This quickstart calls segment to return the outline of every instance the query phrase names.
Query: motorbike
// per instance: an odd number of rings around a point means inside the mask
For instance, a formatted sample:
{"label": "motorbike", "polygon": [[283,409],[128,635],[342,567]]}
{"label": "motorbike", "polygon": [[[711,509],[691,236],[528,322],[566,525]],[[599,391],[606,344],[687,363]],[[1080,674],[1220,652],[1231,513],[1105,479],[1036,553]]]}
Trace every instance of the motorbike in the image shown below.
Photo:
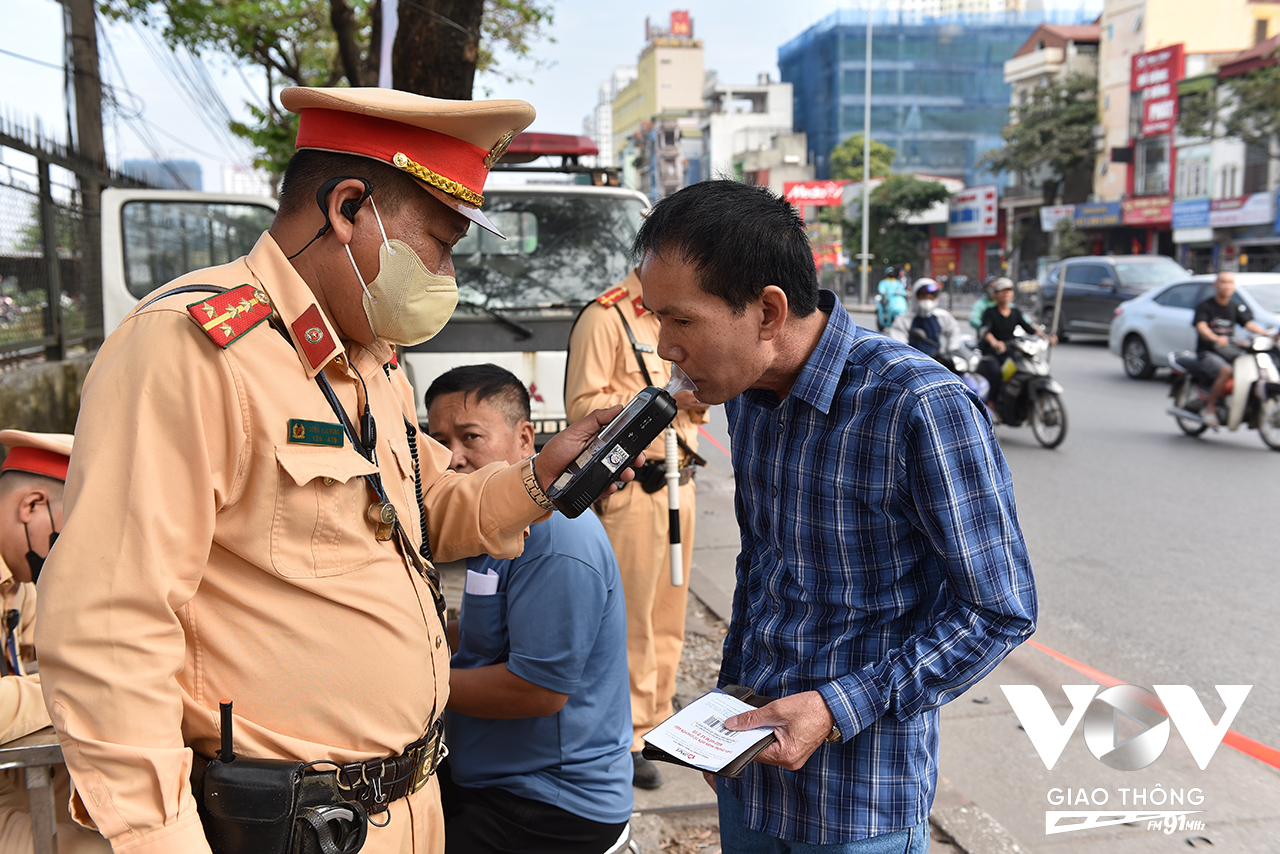
{"label": "motorbike", "polygon": [[[1065,439],[1067,427],[1067,412],[1061,398],[1064,388],[1050,377],[1047,353],[1049,342],[1045,339],[1018,334],[1007,346],[1002,371],[1003,384],[993,406],[999,423],[1017,427],[1029,422],[1034,436],[1045,448],[1055,448]],[[957,375],[985,404],[990,396],[990,384],[977,370],[981,357],[974,349],[963,348],[945,352],[939,350],[934,358]],[[938,348],[937,343],[915,328],[910,337]]]}
{"label": "motorbike", "polygon": [[1068,422],[1066,409],[1062,399],[1063,387],[1050,376],[1048,353],[1050,342],[1044,338],[1026,335],[1019,329],[1012,340],[1006,343],[1006,350],[1001,368],[1002,385],[992,405],[999,423],[1018,427],[1028,422],[1037,441],[1046,448],[1056,448],[1065,439]]}
{"label": "motorbike", "polygon": [[[1252,338],[1244,347],[1245,351],[1234,360],[1226,392],[1216,403],[1215,412],[1221,425],[1235,432],[1243,424],[1257,430],[1264,443],[1271,449],[1280,451],[1280,355],[1275,337],[1260,335]],[[1174,404],[1165,410],[1173,416],[1180,429],[1189,436],[1201,436],[1208,428],[1203,415],[1215,377],[1201,370],[1199,357],[1192,350],[1170,352],[1168,362],[1172,373],[1170,394]]]}
{"label": "motorbike", "polygon": [[905,287],[898,283],[896,288],[886,293],[878,292],[875,298],[875,304],[877,327],[877,331],[884,332],[889,328],[897,317],[905,313],[908,309]]}

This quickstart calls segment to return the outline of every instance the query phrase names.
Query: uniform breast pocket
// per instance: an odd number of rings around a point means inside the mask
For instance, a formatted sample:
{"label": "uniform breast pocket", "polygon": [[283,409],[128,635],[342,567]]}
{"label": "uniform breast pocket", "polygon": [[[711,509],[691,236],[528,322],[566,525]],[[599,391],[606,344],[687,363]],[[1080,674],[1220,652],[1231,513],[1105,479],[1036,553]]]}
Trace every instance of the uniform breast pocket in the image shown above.
{"label": "uniform breast pocket", "polygon": [[275,449],[277,464],[277,486],[271,532],[271,552],[273,567],[281,576],[298,578],[335,576],[359,569],[371,563],[378,554],[372,525],[364,515],[373,498],[361,475],[376,472],[376,467],[351,449],[279,444]]}

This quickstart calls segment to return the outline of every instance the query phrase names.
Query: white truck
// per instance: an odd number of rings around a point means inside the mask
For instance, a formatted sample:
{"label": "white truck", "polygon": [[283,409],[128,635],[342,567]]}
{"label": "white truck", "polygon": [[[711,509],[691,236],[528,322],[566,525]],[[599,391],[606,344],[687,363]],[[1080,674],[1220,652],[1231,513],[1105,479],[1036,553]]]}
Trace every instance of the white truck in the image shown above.
{"label": "white truck", "polygon": [[[434,377],[456,366],[492,361],[512,371],[530,388],[533,420],[540,444],[565,426],[563,388],[569,332],[580,309],[595,296],[622,280],[629,270],[629,247],[649,202],[637,192],[616,187],[558,183],[491,186],[485,192],[484,212],[508,236],[506,241],[476,227],[453,249],[459,287],[459,305],[452,319],[435,339],[400,352],[401,362],[414,389],[420,422],[426,421],[422,395]],[[270,223],[277,205],[269,198],[180,191],[108,189],[102,195],[103,314],[105,330],[113,330],[142,297],[177,276],[202,267],[224,263],[247,253]]]}

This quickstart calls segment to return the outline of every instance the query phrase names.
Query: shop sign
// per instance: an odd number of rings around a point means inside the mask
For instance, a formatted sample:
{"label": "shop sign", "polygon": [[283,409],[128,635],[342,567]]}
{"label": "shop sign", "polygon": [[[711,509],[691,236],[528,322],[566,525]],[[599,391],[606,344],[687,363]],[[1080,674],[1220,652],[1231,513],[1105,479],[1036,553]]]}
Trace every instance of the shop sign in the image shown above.
{"label": "shop sign", "polygon": [[1039,212],[1042,232],[1048,233],[1054,230],[1060,220],[1073,218],[1076,205],[1052,205],[1040,207]]}
{"label": "shop sign", "polygon": [[957,243],[949,238],[941,238],[933,237],[930,242],[930,257],[932,274],[934,278],[945,275],[953,275],[955,270],[959,263],[959,248]]}
{"label": "shop sign", "polygon": [[806,205],[825,206],[842,204],[843,186],[849,181],[821,181],[787,182],[783,185],[785,199],[794,206]]}
{"label": "shop sign", "polygon": [[1183,44],[1176,44],[1168,47],[1134,56],[1131,61],[1131,92],[1141,93],[1142,111],[1141,133],[1144,137],[1171,133],[1177,120],[1178,97],[1177,83],[1183,76]]}
{"label": "shop sign", "polygon": [[1074,220],[1074,226],[1078,229],[1093,229],[1120,226],[1122,218],[1121,202],[1104,203],[1081,204],[1075,205]]}
{"label": "shop sign", "polygon": [[1122,201],[1122,221],[1123,225],[1140,226],[1168,226],[1172,217],[1172,199],[1170,195],[1158,196],[1128,198]]}
{"label": "shop sign", "polygon": [[1275,222],[1275,201],[1272,193],[1256,193],[1248,196],[1224,199],[1213,199],[1210,204],[1209,225],[1215,228],[1220,228],[1269,223]]}
{"label": "shop sign", "polygon": [[947,232],[948,237],[959,238],[995,236],[998,230],[998,185],[991,184],[968,188],[954,195],[951,199]]}
{"label": "shop sign", "polygon": [[1210,228],[1210,201],[1206,199],[1200,200],[1191,200],[1175,201],[1172,206],[1172,225],[1174,229],[1195,229]]}

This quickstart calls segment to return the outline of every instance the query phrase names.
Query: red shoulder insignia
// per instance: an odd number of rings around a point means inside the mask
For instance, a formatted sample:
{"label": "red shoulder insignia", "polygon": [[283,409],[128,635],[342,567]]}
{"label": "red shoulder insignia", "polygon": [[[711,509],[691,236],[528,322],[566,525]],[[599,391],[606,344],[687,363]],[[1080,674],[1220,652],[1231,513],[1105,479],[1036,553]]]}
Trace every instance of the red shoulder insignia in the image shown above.
{"label": "red shoulder insignia", "polygon": [[265,292],[248,283],[195,302],[188,305],[187,309],[192,318],[213,341],[224,349],[247,332],[271,316],[272,308]]}
{"label": "red shoulder insignia", "polygon": [[644,306],[642,296],[637,296],[631,300],[637,317],[644,316],[649,310]]}
{"label": "red shoulder insignia", "polygon": [[628,290],[623,286],[619,285],[597,297],[595,301],[606,307],[610,307],[619,301],[628,294]]}

